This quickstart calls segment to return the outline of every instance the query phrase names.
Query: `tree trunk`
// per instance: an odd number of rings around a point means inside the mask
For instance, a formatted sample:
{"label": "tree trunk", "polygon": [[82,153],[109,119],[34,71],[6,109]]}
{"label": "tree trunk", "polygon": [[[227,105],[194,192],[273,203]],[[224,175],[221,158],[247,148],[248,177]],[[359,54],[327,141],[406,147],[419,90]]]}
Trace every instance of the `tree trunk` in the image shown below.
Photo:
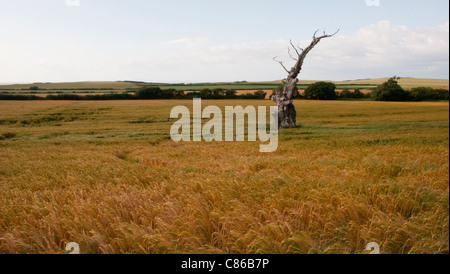
{"label": "tree trunk", "polygon": [[313,37],[313,41],[311,43],[308,47],[304,49],[294,46],[291,41],[291,45],[297,54],[296,58],[292,57],[291,52],[289,47],[289,54],[291,58],[296,61],[295,65],[290,69],[292,70],[287,70],[283,63],[283,62],[275,60],[276,58],[275,56],[274,60],[280,64],[288,74],[288,78],[282,81],[284,85],[283,90],[276,90],[275,94],[272,97],[272,99],[276,104],[278,108],[279,122],[279,128],[296,128],[296,114],[297,114],[293,101],[296,91],[296,86],[298,82],[298,78],[297,78],[301,71],[303,63],[308,53],[319,43],[321,39],[330,37],[334,36],[337,32],[331,35],[326,35],[324,32],[324,35],[316,38],[317,30]]}
{"label": "tree trunk", "polygon": [[296,117],[297,113],[295,108],[293,104],[293,93],[294,95],[296,85],[298,81],[297,79],[287,79],[284,83],[284,87],[283,91],[277,90],[275,95],[271,98],[276,104],[278,108],[278,122],[279,128],[296,128]]}

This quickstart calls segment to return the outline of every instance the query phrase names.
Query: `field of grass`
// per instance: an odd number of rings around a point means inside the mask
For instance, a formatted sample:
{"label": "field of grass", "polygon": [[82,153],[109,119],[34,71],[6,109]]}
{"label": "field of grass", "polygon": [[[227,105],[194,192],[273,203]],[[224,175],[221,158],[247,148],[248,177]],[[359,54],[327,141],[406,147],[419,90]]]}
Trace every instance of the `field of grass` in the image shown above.
{"label": "field of grass", "polygon": [[[366,243],[373,242],[380,244],[381,253],[449,253],[449,103],[408,103],[321,101],[295,101],[300,128],[281,131],[278,151],[270,154],[259,153],[259,143],[239,143],[173,142],[169,137],[169,129],[174,120],[169,119],[170,109],[177,105],[193,106],[191,101],[159,101],[140,101],[75,102],[67,101],[0,101],[0,253],[63,253],[67,242],[78,242],[83,253],[365,253]],[[214,104],[223,108],[228,105],[273,105],[270,101],[224,101],[203,101],[203,106]]]}

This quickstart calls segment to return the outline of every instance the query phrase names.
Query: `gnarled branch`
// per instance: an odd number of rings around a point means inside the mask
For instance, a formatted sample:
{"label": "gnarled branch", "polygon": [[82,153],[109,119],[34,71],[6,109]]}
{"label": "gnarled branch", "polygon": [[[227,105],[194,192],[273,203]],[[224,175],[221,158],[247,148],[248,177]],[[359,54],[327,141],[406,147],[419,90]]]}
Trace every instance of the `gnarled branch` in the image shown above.
{"label": "gnarled branch", "polygon": [[322,36],[318,37],[316,35],[319,30],[318,30],[314,33],[313,40],[313,41],[317,41],[317,40],[319,41],[324,38],[327,38],[335,36],[340,30],[340,27],[336,32],[330,35],[327,35],[325,31],[324,31]]}
{"label": "gnarled branch", "polygon": [[292,56],[290,48],[288,46],[288,54],[291,59],[295,61],[298,61],[298,59]]}
{"label": "gnarled branch", "polygon": [[[290,40],[290,45],[291,43],[292,49],[293,47],[299,57],[300,55],[300,54],[296,47],[293,45],[292,40]],[[299,48],[299,49],[303,51],[303,49]]]}
{"label": "gnarled branch", "polygon": [[289,73],[289,71],[284,65],[282,61],[276,60],[277,57],[274,57],[273,60],[281,65],[286,72]]}

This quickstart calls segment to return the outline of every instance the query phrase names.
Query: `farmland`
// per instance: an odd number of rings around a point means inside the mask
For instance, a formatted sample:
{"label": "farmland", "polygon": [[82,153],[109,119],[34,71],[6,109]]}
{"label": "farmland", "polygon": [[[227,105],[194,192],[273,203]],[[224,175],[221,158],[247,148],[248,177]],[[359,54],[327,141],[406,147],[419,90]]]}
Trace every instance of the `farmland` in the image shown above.
{"label": "farmland", "polygon": [[[237,90],[239,94],[257,90],[272,90],[280,86],[281,81],[259,82],[245,82],[219,83],[204,83],[182,84],[158,83],[150,83],[127,81],[119,81],[113,82],[84,82],[62,83],[40,83],[26,84],[0,85],[0,93],[7,94],[34,94],[40,96],[51,94],[71,93],[72,94],[110,94],[128,92],[132,92],[144,86],[160,87],[162,89],[172,89],[186,91],[198,91],[204,89],[223,89],[227,90],[232,89]],[[334,81],[338,90],[347,89],[355,89],[370,90],[381,84],[387,80],[387,78],[380,78],[378,79],[370,79],[342,81]],[[431,79],[402,78],[399,82],[402,87],[408,89],[421,86],[436,88],[449,88],[449,80]],[[305,80],[301,80],[298,84],[298,89],[304,90],[309,85],[317,81]],[[30,90],[31,87],[38,87],[38,90]]]}
{"label": "farmland", "polygon": [[[280,131],[279,151],[268,154],[259,153],[259,143],[239,142],[172,142],[168,134],[174,120],[169,119],[170,110],[177,105],[192,107],[192,102],[171,100],[143,101],[0,101],[0,253],[63,253],[67,242],[78,242],[82,253],[282,253],[366,253],[365,247],[368,242],[378,242],[382,253],[449,253],[449,102],[408,103],[323,101],[296,101],[299,128]],[[273,105],[269,100],[221,101],[203,101],[204,106],[217,105],[222,109],[229,105]],[[103,83],[101,88],[111,88]]]}

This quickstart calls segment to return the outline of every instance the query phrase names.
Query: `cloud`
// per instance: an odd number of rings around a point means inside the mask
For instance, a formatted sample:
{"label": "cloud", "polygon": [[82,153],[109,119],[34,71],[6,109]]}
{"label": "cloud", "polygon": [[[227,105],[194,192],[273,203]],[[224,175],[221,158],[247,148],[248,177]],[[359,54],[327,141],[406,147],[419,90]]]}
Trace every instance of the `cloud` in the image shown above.
{"label": "cloud", "polygon": [[[0,74],[0,82],[103,80],[138,80],[160,82],[166,82],[249,81],[260,81],[281,79],[286,77],[286,72],[272,60],[275,56],[284,61],[287,67],[292,66],[294,61],[290,59],[287,51],[290,37],[256,43],[230,43],[206,37],[186,37],[160,43],[132,44],[124,48],[120,45],[107,47],[85,43],[71,44],[58,43],[50,47],[38,44],[31,47],[26,43],[15,44],[0,40],[0,63],[4,64]],[[304,64],[300,78],[315,80],[339,80],[393,76],[432,78],[448,78],[449,70],[449,22],[434,27],[424,28],[393,24],[387,20],[366,26],[354,33],[345,33],[345,29],[335,37],[324,40],[309,54]],[[298,41],[292,41],[302,46],[307,46],[311,40]]]}
{"label": "cloud", "polygon": [[187,37],[189,38],[181,38],[164,43],[162,44],[167,45],[182,45],[190,47],[194,47],[203,44],[208,41],[208,39],[203,37],[191,38]]}
{"label": "cloud", "polygon": [[345,77],[344,72],[350,79],[364,74],[368,77],[390,76],[395,74],[404,76],[425,77],[448,78],[449,52],[449,22],[439,26],[428,28],[409,27],[402,25],[394,25],[387,21],[381,21],[376,24],[370,25],[360,29],[355,35],[341,35],[322,43],[312,55],[312,69],[319,70],[319,64],[313,61],[327,60],[328,65],[326,69],[328,76],[331,71],[340,67],[339,77]]}
{"label": "cloud", "polygon": [[[357,33],[343,35],[339,34],[335,37],[324,40],[310,53],[305,62],[300,79],[321,79],[338,80],[383,77],[397,75],[402,76],[438,78],[448,78],[449,52],[449,23],[430,28],[423,28],[400,25],[394,25],[388,21],[382,21],[363,27]],[[279,65],[273,62],[272,58],[276,56],[285,61],[286,66],[292,65],[294,61],[290,59],[287,50],[289,43],[288,38],[260,43],[216,44],[204,38],[184,38],[168,42],[167,45],[186,45],[188,48],[180,48],[175,52],[167,53],[161,52],[154,57],[164,64],[174,73],[182,78],[174,81],[197,81],[273,80],[286,77],[285,72]],[[301,46],[309,45],[310,40],[298,41]],[[183,77],[190,74],[191,80]]]}

